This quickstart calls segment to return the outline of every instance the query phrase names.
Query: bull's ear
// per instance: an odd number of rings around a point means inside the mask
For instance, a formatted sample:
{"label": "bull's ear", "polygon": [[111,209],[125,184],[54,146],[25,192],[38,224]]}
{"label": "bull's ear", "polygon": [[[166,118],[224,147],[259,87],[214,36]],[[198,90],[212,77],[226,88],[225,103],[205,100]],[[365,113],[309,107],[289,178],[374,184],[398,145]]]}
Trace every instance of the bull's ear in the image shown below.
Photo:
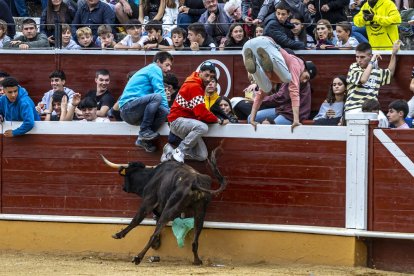
{"label": "bull's ear", "polygon": [[126,169],[122,167],[119,171],[119,174],[123,176],[127,175],[126,174]]}

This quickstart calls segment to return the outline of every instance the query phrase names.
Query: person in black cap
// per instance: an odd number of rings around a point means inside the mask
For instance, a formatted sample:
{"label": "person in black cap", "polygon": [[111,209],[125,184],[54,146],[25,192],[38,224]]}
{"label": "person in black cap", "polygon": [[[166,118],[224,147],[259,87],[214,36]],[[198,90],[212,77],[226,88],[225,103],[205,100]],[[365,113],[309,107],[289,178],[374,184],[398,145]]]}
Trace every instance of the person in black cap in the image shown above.
{"label": "person in black cap", "polygon": [[208,128],[207,123],[218,123],[222,125],[228,124],[228,120],[223,120],[218,118],[206,108],[204,97],[205,86],[210,82],[211,78],[216,75],[216,69],[214,63],[207,61],[200,66],[199,72],[194,72],[185,80],[178,93],[171,108],[170,113],[167,118],[170,125],[170,131],[182,140],[175,150],[172,145],[168,143],[164,146],[161,162],[173,159],[179,162],[184,162],[184,158],[202,161],[207,159],[208,154],[206,146],[201,137],[208,132]]}

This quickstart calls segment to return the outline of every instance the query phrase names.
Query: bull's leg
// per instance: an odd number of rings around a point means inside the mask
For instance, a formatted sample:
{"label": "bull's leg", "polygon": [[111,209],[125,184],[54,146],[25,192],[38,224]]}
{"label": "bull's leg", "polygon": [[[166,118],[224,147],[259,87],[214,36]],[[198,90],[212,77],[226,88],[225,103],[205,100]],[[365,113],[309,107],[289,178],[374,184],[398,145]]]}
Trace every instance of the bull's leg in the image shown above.
{"label": "bull's leg", "polygon": [[150,248],[159,236],[162,230],[168,222],[172,220],[179,215],[184,208],[187,198],[183,195],[188,195],[189,191],[183,193],[179,192],[174,193],[167,202],[165,207],[160,217],[157,222],[155,230],[149,241],[144,248],[138,255],[134,257],[132,261],[137,265],[141,262],[149,248]]}
{"label": "bull's leg", "polygon": [[204,221],[206,213],[207,206],[210,200],[206,199],[201,202],[195,206],[194,211],[194,239],[192,245],[192,250],[194,258],[193,263],[193,265],[202,265],[202,262],[198,254],[198,243],[199,237],[203,228]]}
{"label": "bull's leg", "polygon": [[154,204],[152,204],[152,202],[147,201],[143,201],[140,208],[137,213],[126,228],[123,229],[119,232],[111,236],[115,239],[119,239],[123,238],[133,229],[140,224],[147,215],[153,208]]}

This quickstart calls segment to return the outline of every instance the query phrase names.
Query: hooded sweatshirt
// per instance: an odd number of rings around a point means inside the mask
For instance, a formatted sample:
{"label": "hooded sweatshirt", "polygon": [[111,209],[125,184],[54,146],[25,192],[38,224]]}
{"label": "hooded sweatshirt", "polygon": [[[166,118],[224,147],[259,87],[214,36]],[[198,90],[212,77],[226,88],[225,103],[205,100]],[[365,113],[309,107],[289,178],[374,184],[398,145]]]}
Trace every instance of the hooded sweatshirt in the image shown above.
{"label": "hooded sweatshirt", "polygon": [[16,101],[12,103],[8,99],[6,95],[0,97],[0,113],[6,121],[23,121],[23,124],[18,128],[12,131],[13,136],[23,135],[32,129],[34,125],[34,121],[39,121],[40,118],[36,110],[33,102],[29,96],[25,88],[18,86],[18,95]]}
{"label": "hooded sweatshirt", "polygon": [[172,122],[180,117],[195,119],[207,123],[214,123],[218,122],[218,118],[211,112],[207,109],[204,100],[204,88],[202,80],[199,76],[197,72],[193,72],[185,81],[181,87],[171,108],[170,114],[168,116],[168,121]]}
{"label": "hooded sweatshirt", "polygon": [[[395,3],[390,0],[379,0],[372,9],[367,2],[363,5],[359,13],[355,15],[354,20],[354,24],[358,27],[366,27],[368,38],[371,45],[373,49],[380,50],[388,50],[392,49],[393,45],[399,38],[398,26],[401,22],[401,15],[396,7]],[[364,10],[367,10],[374,14],[372,22],[363,20]]]}

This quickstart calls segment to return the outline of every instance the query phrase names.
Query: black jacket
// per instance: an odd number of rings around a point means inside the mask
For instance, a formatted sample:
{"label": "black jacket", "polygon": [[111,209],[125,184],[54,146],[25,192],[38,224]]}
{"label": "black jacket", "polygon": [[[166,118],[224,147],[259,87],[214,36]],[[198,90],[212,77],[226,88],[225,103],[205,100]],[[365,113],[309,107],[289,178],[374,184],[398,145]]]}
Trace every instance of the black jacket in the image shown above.
{"label": "black jacket", "polygon": [[305,49],[306,45],[300,41],[295,41],[293,38],[293,34],[291,30],[294,26],[290,22],[286,21],[283,25],[277,19],[275,13],[270,14],[264,21],[264,36],[269,36],[278,44],[283,48],[289,48],[293,50]]}
{"label": "black jacket", "polygon": [[203,3],[203,0],[185,0],[184,5],[185,6],[189,8],[188,15],[193,16],[201,16],[206,10]]}
{"label": "black jacket", "polygon": [[[315,0],[311,2],[308,3],[313,3],[315,7],[316,11],[316,13],[314,16],[314,23],[316,24],[318,20],[323,19],[327,19],[331,24],[335,24],[342,21],[347,21],[347,17],[345,13],[345,9],[349,6],[349,0]],[[326,4],[330,7],[328,12],[322,12],[321,7]]]}

